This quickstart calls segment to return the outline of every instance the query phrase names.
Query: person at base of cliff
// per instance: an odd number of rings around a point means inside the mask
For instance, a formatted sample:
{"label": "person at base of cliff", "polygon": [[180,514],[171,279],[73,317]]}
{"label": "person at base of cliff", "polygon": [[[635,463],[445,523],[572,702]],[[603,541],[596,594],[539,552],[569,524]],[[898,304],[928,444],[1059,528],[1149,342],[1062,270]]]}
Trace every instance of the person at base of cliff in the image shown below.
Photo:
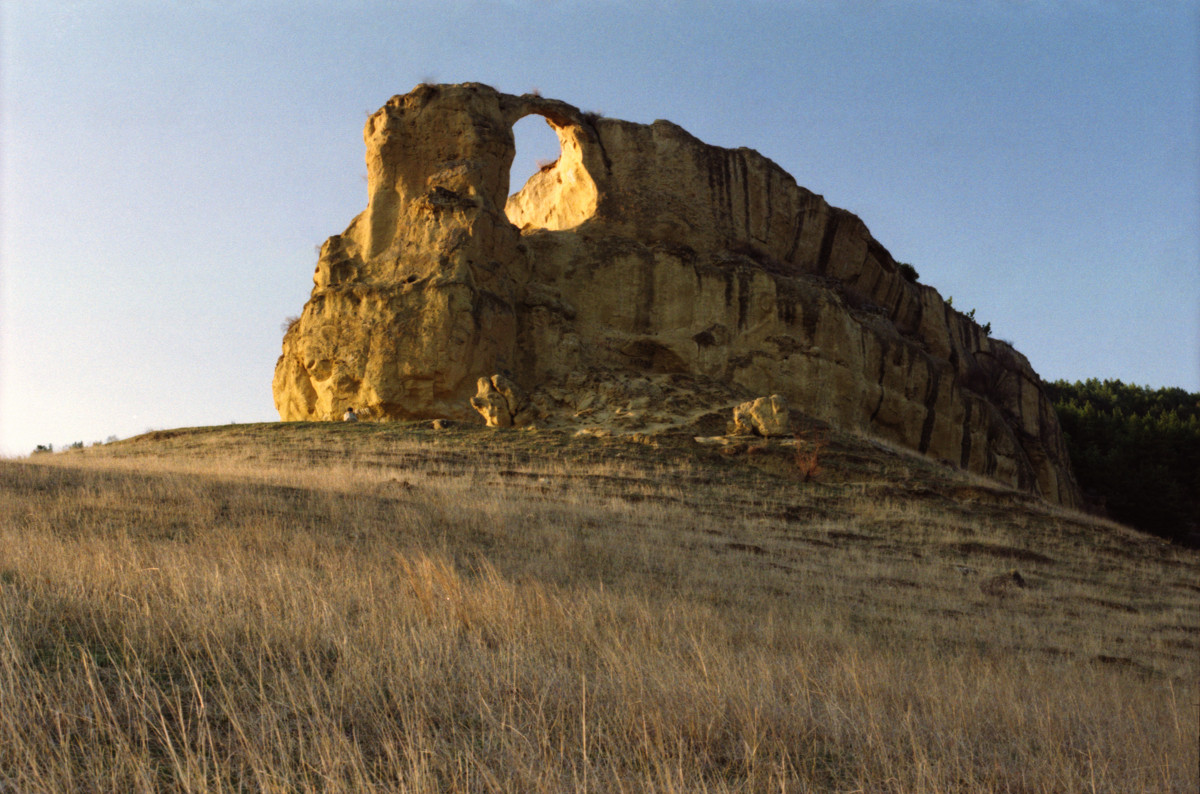
{"label": "person at base of cliff", "polygon": [[343,415],[342,420],[346,422],[354,422],[358,421],[358,416],[353,408],[354,407],[349,407]]}

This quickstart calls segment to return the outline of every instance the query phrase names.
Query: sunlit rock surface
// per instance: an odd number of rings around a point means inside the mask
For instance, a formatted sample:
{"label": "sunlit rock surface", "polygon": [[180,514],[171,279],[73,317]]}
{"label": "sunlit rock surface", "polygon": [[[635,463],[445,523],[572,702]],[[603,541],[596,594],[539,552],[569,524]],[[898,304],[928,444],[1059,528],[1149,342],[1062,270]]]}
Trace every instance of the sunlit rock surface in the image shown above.
{"label": "sunlit rock surface", "polygon": [[[482,84],[424,85],[388,101],[366,124],[368,208],[322,247],[310,299],[285,336],[272,387],[283,420],[330,420],[352,405],[364,419],[451,418],[483,422],[471,399],[496,402],[491,422],[505,423],[494,385],[480,392],[480,379],[504,378],[523,394],[520,422],[600,424],[616,431],[651,431],[687,424],[765,394],[781,394],[792,408],[847,429],[866,432],[1068,505],[1079,502],[1057,418],[1026,358],[948,305],[934,288],[905,280],[891,256],[855,215],[829,205],[757,151],[708,146],[668,121],[646,125],[595,116],[553,99],[502,94]],[[531,113],[543,116],[559,136],[563,155],[509,197],[509,170],[515,153],[512,124]]]}

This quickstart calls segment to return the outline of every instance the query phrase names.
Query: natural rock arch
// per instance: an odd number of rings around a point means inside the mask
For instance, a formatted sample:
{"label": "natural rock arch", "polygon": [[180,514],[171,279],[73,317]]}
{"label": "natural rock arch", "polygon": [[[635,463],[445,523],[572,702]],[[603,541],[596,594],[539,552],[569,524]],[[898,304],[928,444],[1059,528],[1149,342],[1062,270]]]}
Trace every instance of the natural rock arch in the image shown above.
{"label": "natural rock arch", "polygon": [[514,139],[515,156],[509,171],[508,196],[518,193],[535,173],[550,164],[557,162],[562,152],[562,147],[554,127],[540,114],[530,114],[518,120],[511,126]]}
{"label": "natural rock arch", "polygon": [[559,158],[533,174],[521,189],[506,199],[505,215],[523,234],[540,230],[561,231],[577,228],[595,214],[599,197],[596,184],[584,162],[585,149],[588,145],[588,136],[582,126],[558,114],[554,116],[535,110],[531,110],[516,121],[532,115],[541,116],[554,131],[559,140],[560,152]]}
{"label": "natural rock arch", "polygon": [[[629,433],[702,424],[752,397],[778,394],[794,408],[847,430],[863,431],[1071,506],[1079,501],[1057,417],[1027,359],[947,304],[933,287],[910,282],[860,219],[799,185],[782,168],[753,150],[712,147],[665,120],[646,125],[594,116],[558,100],[502,94],[483,84],[423,85],[390,101],[366,121],[368,207],[323,247],[310,300],[285,335],[272,389],[283,420],[336,420],[351,405],[367,420],[443,417],[479,421],[470,399],[503,403],[512,422],[590,423]],[[559,136],[563,155],[511,197],[506,194],[514,151],[512,125],[529,114],[545,117]]]}

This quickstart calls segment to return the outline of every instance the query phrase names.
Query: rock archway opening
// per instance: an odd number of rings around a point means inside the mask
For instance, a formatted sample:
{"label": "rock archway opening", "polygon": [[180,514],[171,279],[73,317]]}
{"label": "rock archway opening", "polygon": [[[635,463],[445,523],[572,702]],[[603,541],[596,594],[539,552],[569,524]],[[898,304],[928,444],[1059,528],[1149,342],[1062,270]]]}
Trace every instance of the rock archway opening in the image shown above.
{"label": "rock archway opening", "polygon": [[515,153],[510,170],[509,195],[514,195],[520,192],[534,175],[554,165],[561,158],[562,150],[560,142],[555,130],[548,120],[538,115],[528,115],[516,122],[513,126]]}
{"label": "rock archway opening", "polygon": [[510,170],[510,190],[505,209],[508,219],[524,234],[542,230],[565,230],[578,226],[595,213],[599,192],[584,163],[585,136],[583,130],[576,125],[543,117],[535,113],[521,118],[513,126],[515,154]]}

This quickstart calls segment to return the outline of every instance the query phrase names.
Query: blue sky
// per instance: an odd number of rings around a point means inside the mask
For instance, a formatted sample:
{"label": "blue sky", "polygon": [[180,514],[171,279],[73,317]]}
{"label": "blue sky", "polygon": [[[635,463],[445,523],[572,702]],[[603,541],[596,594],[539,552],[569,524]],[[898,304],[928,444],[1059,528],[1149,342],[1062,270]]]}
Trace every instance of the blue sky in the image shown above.
{"label": "blue sky", "polygon": [[[644,122],[668,118],[710,144],[756,148],[832,203],[857,213],[894,256],[1025,353],[1045,380],[1097,377],[1200,391],[1200,2],[1009,1],[811,2],[309,2],[6,0],[0,10],[0,455],[25,454],[37,444],[87,443],[155,428],[275,420],[270,384],[286,317],[298,314],[310,290],[316,248],[366,206],[361,128],[368,113],[419,82],[481,81],[513,94],[533,90],[612,117]],[[522,123],[513,181],[556,152],[536,124]]]}

